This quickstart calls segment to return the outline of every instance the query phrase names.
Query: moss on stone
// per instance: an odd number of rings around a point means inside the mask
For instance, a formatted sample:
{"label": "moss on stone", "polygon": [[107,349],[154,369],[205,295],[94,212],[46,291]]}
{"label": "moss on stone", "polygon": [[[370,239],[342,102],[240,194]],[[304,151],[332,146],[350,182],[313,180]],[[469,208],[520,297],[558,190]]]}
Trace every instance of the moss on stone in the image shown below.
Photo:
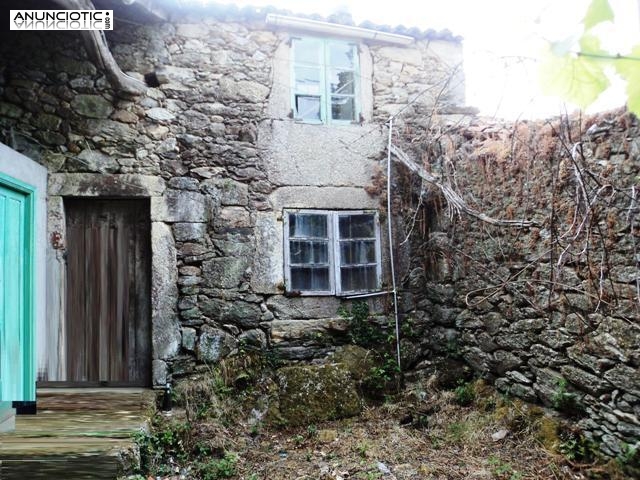
{"label": "moss on stone", "polygon": [[331,360],[335,363],[341,365],[349,371],[356,382],[361,383],[370,373],[375,364],[374,359],[374,355],[371,351],[356,345],[345,345],[337,348]]}
{"label": "moss on stone", "polygon": [[558,453],[562,442],[559,435],[560,429],[560,424],[558,420],[548,416],[542,416],[538,423],[538,429],[536,437],[547,450],[554,453]]}
{"label": "moss on stone", "polygon": [[271,412],[270,418],[278,418],[280,423],[293,426],[307,425],[313,423],[359,415],[361,408],[361,401],[358,395],[355,382],[348,369],[341,365],[329,364],[330,365],[293,366],[281,368],[277,372],[277,379],[279,390],[278,412]]}

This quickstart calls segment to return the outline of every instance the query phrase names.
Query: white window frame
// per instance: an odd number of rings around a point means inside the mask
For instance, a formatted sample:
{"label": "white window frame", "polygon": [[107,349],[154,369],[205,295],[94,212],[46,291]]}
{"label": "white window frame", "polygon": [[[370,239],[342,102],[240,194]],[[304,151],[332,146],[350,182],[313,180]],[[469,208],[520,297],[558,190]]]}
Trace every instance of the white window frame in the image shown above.
{"label": "white window frame", "polygon": [[[319,124],[327,124],[346,125],[358,122],[361,114],[360,71],[360,52],[357,44],[344,40],[306,36],[302,37],[291,37],[291,66],[290,70],[291,92],[291,107],[293,114],[295,120],[302,123]],[[303,119],[297,116],[296,101],[297,96],[295,66],[311,66],[304,63],[297,63],[295,59],[295,48],[296,40],[311,40],[320,42],[322,46],[319,60],[322,62],[317,66],[320,71],[320,120]],[[328,78],[332,67],[329,61],[329,45],[336,44],[350,46],[355,53],[354,68],[353,72],[354,78],[354,118],[350,120],[333,119],[331,114],[332,98],[332,94],[330,90],[330,82]]]}
{"label": "white window frame", "polygon": [[[284,267],[285,287],[286,293],[294,293],[304,296],[326,296],[330,295],[345,296],[380,291],[382,274],[380,224],[378,212],[373,210],[326,210],[304,209],[284,209],[283,214],[284,236]],[[289,224],[289,214],[310,214],[327,216],[327,233],[329,240],[328,260],[330,268],[329,282],[330,286],[329,290],[323,291],[316,290],[306,291],[291,290],[291,274]],[[343,290],[341,283],[341,273],[339,227],[339,217],[351,215],[373,215],[374,219],[376,267],[376,285],[374,289],[368,290]]]}

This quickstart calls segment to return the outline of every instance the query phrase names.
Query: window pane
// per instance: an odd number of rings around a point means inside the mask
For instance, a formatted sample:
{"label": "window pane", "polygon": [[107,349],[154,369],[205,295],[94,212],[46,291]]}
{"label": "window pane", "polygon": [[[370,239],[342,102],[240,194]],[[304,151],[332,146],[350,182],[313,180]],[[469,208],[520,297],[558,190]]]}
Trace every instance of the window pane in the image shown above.
{"label": "window pane", "polygon": [[332,119],[339,120],[355,120],[355,103],[353,97],[332,97],[332,103],[331,107],[332,113]]}
{"label": "window pane", "polygon": [[329,267],[291,267],[291,285],[290,290],[297,291],[330,291],[329,274]]}
{"label": "window pane", "polygon": [[328,238],[327,220],[327,216],[322,214],[301,214],[289,213],[289,237],[299,237]]}
{"label": "window pane", "polygon": [[340,241],[341,266],[349,265],[358,264],[375,263],[376,261],[375,240],[357,240],[353,241]]}
{"label": "window pane", "polygon": [[294,43],[294,58],[295,62],[312,63],[310,64],[320,65],[320,53],[322,45],[320,41],[311,39],[297,39]]}
{"label": "window pane", "polygon": [[293,240],[289,242],[290,248],[290,262],[293,264],[328,264],[328,242],[318,241],[309,241]]}
{"label": "window pane", "polygon": [[321,80],[320,69],[312,67],[296,66],[294,70],[295,76],[295,91],[301,94],[320,95],[321,91],[320,90]]}
{"label": "window pane", "polygon": [[296,95],[296,109],[297,113],[296,117],[306,120],[321,120],[321,115],[320,96]]}
{"label": "window pane", "polygon": [[331,67],[335,67],[353,69],[354,67],[354,49],[352,45],[335,43],[329,44],[329,62]]}
{"label": "window pane", "polygon": [[349,291],[372,290],[377,289],[377,281],[376,266],[368,266],[364,267],[341,267],[341,283],[342,291],[349,292]]}
{"label": "window pane", "polygon": [[330,76],[330,81],[331,93],[338,94],[354,94],[354,71],[344,71],[332,70]]}
{"label": "window pane", "polygon": [[375,238],[374,214],[358,214],[356,215],[343,215],[339,217],[339,238],[343,239],[360,238]]}

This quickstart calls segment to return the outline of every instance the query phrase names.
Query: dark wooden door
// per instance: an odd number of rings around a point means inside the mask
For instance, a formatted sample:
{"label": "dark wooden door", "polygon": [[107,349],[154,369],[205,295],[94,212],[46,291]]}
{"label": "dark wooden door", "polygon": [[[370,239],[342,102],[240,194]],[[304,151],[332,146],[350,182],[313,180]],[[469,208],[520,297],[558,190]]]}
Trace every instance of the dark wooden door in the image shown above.
{"label": "dark wooden door", "polygon": [[67,382],[74,383],[147,386],[150,382],[151,349],[150,334],[150,234],[149,203],[145,200],[105,200],[65,199],[65,205],[67,230],[66,359]]}

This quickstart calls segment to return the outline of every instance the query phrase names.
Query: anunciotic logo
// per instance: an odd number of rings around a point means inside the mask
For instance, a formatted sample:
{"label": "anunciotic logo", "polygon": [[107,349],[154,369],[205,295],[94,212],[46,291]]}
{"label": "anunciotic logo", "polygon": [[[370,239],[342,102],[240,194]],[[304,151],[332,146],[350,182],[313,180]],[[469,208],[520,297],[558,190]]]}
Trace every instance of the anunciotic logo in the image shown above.
{"label": "anunciotic logo", "polygon": [[10,10],[10,30],[113,30],[113,10]]}

